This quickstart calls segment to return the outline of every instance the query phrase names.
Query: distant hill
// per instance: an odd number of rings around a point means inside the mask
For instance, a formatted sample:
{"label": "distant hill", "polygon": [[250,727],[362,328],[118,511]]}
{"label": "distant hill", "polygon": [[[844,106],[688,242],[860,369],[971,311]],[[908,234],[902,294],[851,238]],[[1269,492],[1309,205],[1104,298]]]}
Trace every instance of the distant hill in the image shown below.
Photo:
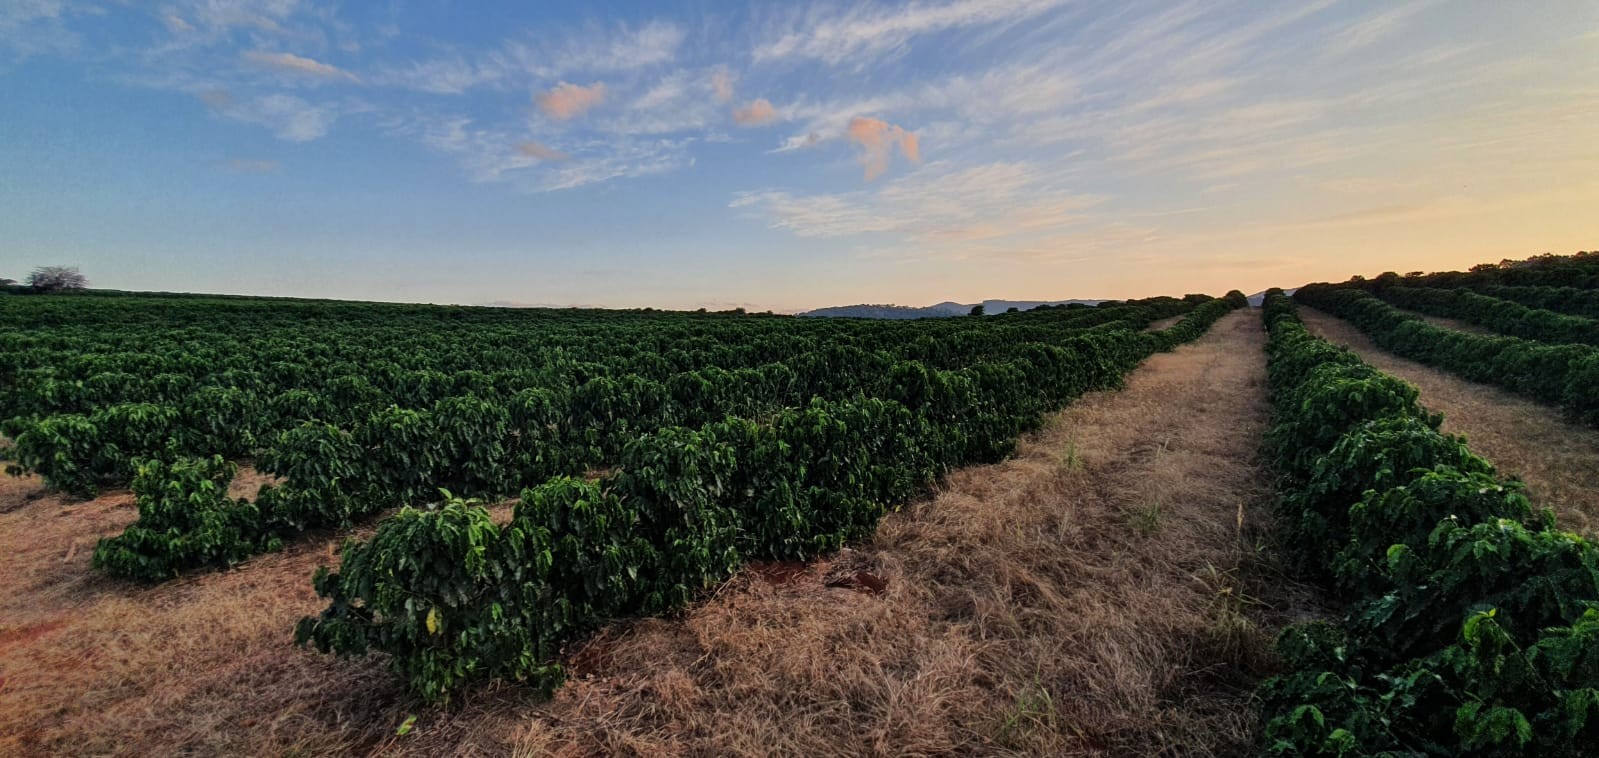
{"label": "distant hill", "polygon": [[[803,317],[860,318],[885,319],[912,319],[966,316],[976,304],[947,301],[933,305],[921,307],[886,304],[865,304],[822,308],[796,314]],[[1080,299],[1053,301],[1015,301],[991,299],[982,302],[985,313],[990,315],[1005,312],[1011,308],[1024,311],[1043,305],[1066,305],[1073,304],[1092,306],[1104,301],[1091,299]]]}
{"label": "distant hill", "polygon": [[[1265,291],[1261,292],[1248,296],[1248,302],[1253,307],[1262,307]],[[1293,288],[1284,288],[1285,294],[1292,295],[1299,289],[1295,287]]]}

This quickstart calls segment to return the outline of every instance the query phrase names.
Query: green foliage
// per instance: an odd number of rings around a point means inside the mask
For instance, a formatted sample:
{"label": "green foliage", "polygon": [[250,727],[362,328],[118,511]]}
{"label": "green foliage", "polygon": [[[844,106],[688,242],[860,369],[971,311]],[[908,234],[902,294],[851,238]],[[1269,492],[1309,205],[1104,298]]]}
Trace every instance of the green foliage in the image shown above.
{"label": "green foliage", "polygon": [[[1340,437],[1324,455],[1315,456],[1302,486],[1284,494],[1284,509],[1292,520],[1285,520],[1286,536],[1301,569],[1307,575],[1326,580],[1358,555],[1369,555],[1370,549],[1355,549],[1353,554],[1336,557],[1340,550],[1348,551],[1344,544],[1345,535],[1359,543],[1366,530],[1353,522],[1371,512],[1360,503],[1368,491],[1402,486],[1425,474],[1431,467],[1450,466],[1464,472],[1488,475],[1495,473],[1488,462],[1470,453],[1460,438],[1438,433],[1435,418],[1410,415],[1396,415],[1356,425]],[[1423,539],[1442,513],[1421,525]],[[1351,566],[1349,582],[1361,587],[1363,580]],[[1316,448],[1298,448],[1292,459],[1314,452]],[[1286,449],[1278,455],[1280,460],[1291,459]],[[1373,536],[1380,541],[1389,537],[1377,531]],[[1378,545],[1378,555],[1391,542]],[[1420,412],[1412,404],[1404,408]]]}
{"label": "green foliage", "polygon": [[208,459],[181,458],[169,463],[156,460],[141,462],[132,483],[140,518],[122,534],[99,542],[93,557],[93,565],[116,576],[151,582],[169,579],[184,570],[211,565],[231,565],[261,551],[276,549],[280,542],[264,532],[260,511],[246,500],[229,498],[226,491],[237,469],[218,455]]}
{"label": "green foliage", "polygon": [[[1146,356],[1195,338],[1244,300],[1236,291],[1223,300],[1197,295],[1035,310],[990,318],[884,322],[719,314],[459,308],[222,298],[87,296],[69,302],[39,296],[0,303],[0,377],[14,390],[0,395],[0,429],[15,431],[17,468],[84,492],[127,481],[141,458],[157,461],[136,478],[143,514],[134,528],[102,546],[101,566],[152,581],[205,565],[226,565],[311,528],[348,526],[377,511],[401,507],[369,540],[347,544],[340,569],[315,580],[328,608],[298,627],[300,641],[340,656],[384,652],[418,692],[433,700],[483,678],[525,679],[552,688],[559,680],[556,651],[610,619],[676,609],[727,577],[747,558],[806,559],[868,536],[885,513],[926,491],[950,468],[1000,459],[1050,411],[1090,390],[1113,388]],[[230,471],[214,455],[253,456],[258,469],[282,481],[261,488],[254,505],[224,496]],[[497,498],[523,493],[510,522],[498,525],[468,498]],[[1150,322],[1182,315],[1169,330],[1145,332]]]}
{"label": "green foliage", "polygon": [[1262,684],[1257,694],[1266,723],[1264,750],[1273,755],[1580,755],[1599,733],[1599,609],[1599,550],[1582,538],[1555,529],[1548,514],[1538,519],[1515,481],[1500,481],[1490,463],[1472,455],[1461,440],[1438,433],[1438,420],[1415,404],[1415,391],[1359,363],[1358,359],[1307,334],[1283,293],[1273,290],[1265,301],[1274,425],[1267,436],[1265,449],[1283,476],[1282,506],[1290,543],[1306,576],[1341,592],[1350,602],[1341,624],[1292,627],[1279,636],[1278,648],[1289,671]]}
{"label": "green foliage", "polygon": [[1599,347],[1581,344],[1548,344],[1518,337],[1474,334],[1438,327],[1388,304],[1362,289],[1329,285],[1310,285],[1296,292],[1295,299],[1348,320],[1373,338],[1378,345],[1402,356],[1452,372],[1470,380],[1490,384],[1545,402],[1561,405],[1575,417],[1591,423],[1599,423],[1599,382],[1592,381],[1599,373]]}
{"label": "green foliage", "polygon": [[1490,297],[1513,302],[1532,308],[1552,311],[1592,319],[1599,319],[1599,290],[1570,287],[1542,286],[1510,286],[1490,284],[1465,284],[1473,290]]}
{"label": "green foliage", "polygon": [[1599,321],[1524,306],[1514,302],[1463,289],[1392,287],[1381,290],[1377,295],[1383,300],[1398,307],[1434,316],[1456,319],[1507,335],[1545,343],[1599,345]]}
{"label": "green foliage", "polygon": [[46,485],[86,499],[95,496],[103,484],[115,478],[118,473],[116,461],[110,457],[101,441],[99,428],[88,418],[79,414],[60,414],[34,422],[23,421],[7,431],[15,433],[14,459],[16,464],[8,467],[8,472],[15,475],[37,473],[43,477]]}
{"label": "green foliage", "polygon": [[374,509],[362,476],[364,451],[349,433],[324,423],[308,422],[280,433],[274,444],[257,459],[259,470],[287,479],[285,485],[264,485],[256,500],[274,531],[291,533],[318,526],[346,526],[352,524],[355,517]]}
{"label": "green foliage", "polygon": [[508,527],[497,526],[483,508],[475,503],[452,498],[435,511],[407,509],[384,521],[370,541],[346,543],[339,572],[320,569],[314,579],[315,590],[331,604],[320,616],[301,619],[296,628],[296,641],[339,656],[360,656],[372,649],[383,650],[416,692],[430,701],[444,700],[451,689],[476,677],[496,677],[526,681],[548,691],[563,681],[560,667],[546,662],[555,655],[562,618],[571,611],[551,593],[548,578],[555,560],[547,533],[514,520]]}

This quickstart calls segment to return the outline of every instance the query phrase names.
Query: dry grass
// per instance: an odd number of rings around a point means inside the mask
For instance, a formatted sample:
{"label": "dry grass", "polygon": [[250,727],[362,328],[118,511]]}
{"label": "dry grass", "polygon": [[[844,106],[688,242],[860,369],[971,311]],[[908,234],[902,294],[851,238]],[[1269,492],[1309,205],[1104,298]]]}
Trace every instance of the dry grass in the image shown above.
{"label": "dry grass", "polygon": [[1157,320],[1149,324],[1144,330],[1150,332],[1160,331],[1174,326],[1186,317],[1186,314],[1179,315]]}
{"label": "dry grass", "polygon": [[310,539],[282,553],[258,558],[233,571],[206,573],[151,589],[107,579],[88,567],[96,539],[116,534],[137,516],[130,493],[114,491],[92,501],[72,503],[42,492],[37,479],[6,479],[0,485],[0,646],[0,755],[89,754],[156,755],[185,751],[212,754],[338,752],[353,744],[351,723],[368,730],[380,703],[399,699],[394,683],[373,666],[332,661],[292,648],[292,621],[319,607],[306,579],[316,565],[331,561],[336,542],[326,536]]}
{"label": "dry grass", "polygon": [[[574,755],[845,754],[1220,755],[1247,752],[1254,726],[1247,691],[1269,661],[1270,628],[1303,606],[1257,557],[1266,480],[1254,455],[1266,412],[1258,317],[1238,312],[1193,345],[1150,359],[1120,392],[1087,396],[1022,445],[1012,461],[955,472],[939,494],[885,520],[872,543],[811,564],[752,566],[681,616],[617,624],[569,656],[574,679],[546,704],[509,684],[479,688],[445,709],[426,709],[404,695],[378,659],[338,662],[290,646],[293,619],[320,609],[306,579],[317,564],[332,560],[333,536],[315,536],[231,571],[205,574],[149,590],[96,578],[86,565],[94,537],[115,532],[134,516],[125,493],[74,506],[37,494],[37,482],[7,481],[0,501],[0,754],[308,754],[353,753]],[[397,737],[394,729],[412,712],[419,717],[413,732]]]}
{"label": "dry grass", "polygon": [[1599,535],[1599,431],[1567,421],[1557,409],[1387,353],[1349,323],[1313,309],[1301,308],[1301,316],[1314,333],[1355,351],[1369,363],[1420,388],[1422,404],[1445,415],[1443,430],[1466,436],[1473,450],[1494,462],[1503,473],[1517,475],[1525,481],[1530,496],[1537,504],[1553,509],[1563,527],[1591,536]]}

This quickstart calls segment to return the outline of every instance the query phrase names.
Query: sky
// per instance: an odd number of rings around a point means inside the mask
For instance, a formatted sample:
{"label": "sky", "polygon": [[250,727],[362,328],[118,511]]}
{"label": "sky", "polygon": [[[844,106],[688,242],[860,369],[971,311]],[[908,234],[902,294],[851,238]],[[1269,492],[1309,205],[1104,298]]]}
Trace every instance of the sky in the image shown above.
{"label": "sky", "polygon": [[861,302],[924,305],[944,300],[1110,298],[1259,289],[1392,271],[1445,270],[1534,254],[1599,248],[1599,4],[1591,0],[1360,2],[1349,1],[925,0],[910,2],[581,2],[210,0],[0,0],[0,276],[20,278],[37,265],[78,265],[96,287],[474,304],[793,310]]}

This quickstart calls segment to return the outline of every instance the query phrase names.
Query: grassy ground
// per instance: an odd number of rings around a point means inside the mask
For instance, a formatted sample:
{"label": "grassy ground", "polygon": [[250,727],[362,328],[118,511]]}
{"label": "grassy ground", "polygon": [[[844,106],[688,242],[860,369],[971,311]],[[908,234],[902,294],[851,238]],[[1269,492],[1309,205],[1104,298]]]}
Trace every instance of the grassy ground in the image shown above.
{"label": "grassy ground", "polygon": [[1474,383],[1440,370],[1384,352],[1350,324],[1322,312],[1301,307],[1301,316],[1314,333],[1357,352],[1366,362],[1419,387],[1423,405],[1445,415],[1443,430],[1467,436],[1474,451],[1495,463],[1502,472],[1522,476],[1535,503],[1553,509],[1563,527],[1592,537],[1599,534],[1599,430],[1569,422],[1557,408],[1543,405],[1490,386]]}
{"label": "grassy ground", "polygon": [[[0,754],[349,753],[581,755],[602,754],[889,754],[1210,755],[1246,753],[1256,724],[1247,700],[1251,686],[1272,664],[1267,648],[1275,626],[1305,612],[1306,604],[1262,556],[1269,483],[1255,456],[1266,413],[1259,315],[1243,311],[1224,318],[1204,339],[1147,361],[1121,392],[1091,394],[1057,416],[1005,463],[956,471],[936,495],[884,520],[872,542],[810,564],[753,565],[679,617],[619,623],[567,656],[574,680],[543,704],[512,684],[477,688],[444,708],[429,710],[404,694],[378,658],[340,662],[291,646],[293,620],[320,609],[307,580],[315,566],[335,560],[336,535],[313,536],[237,568],[146,589],[98,578],[87,565],[95,538],[116,532],[135,515],[125,492],[74,505],[41,493],[33,480],[8,480],[0,491]],[[414,729],[395,732],[414,713]]]}

